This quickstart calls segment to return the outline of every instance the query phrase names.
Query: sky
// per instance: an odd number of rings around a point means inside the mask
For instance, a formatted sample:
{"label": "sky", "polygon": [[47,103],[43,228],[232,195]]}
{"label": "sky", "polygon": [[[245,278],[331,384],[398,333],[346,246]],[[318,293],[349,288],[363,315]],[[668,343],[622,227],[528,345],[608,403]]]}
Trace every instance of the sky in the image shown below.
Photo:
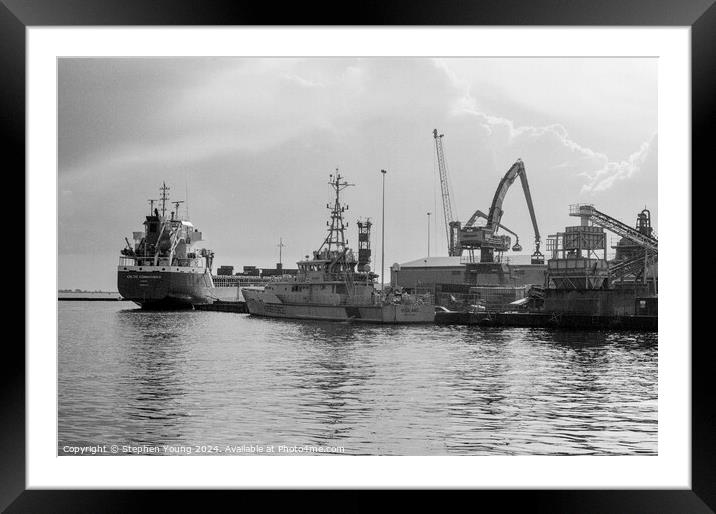
{"label": "sky", "polygon": [[[435,127],[443,135],[454,217],[464,222],[478,209],[487,212],[500,179],[519,157],[524,162],[545,251],[545,237],[579,221],[568,216],[570,203],[587,203],[633,226],[640,210],[649,207],[658,234],[657,187],[657,61],[647,58],[61,58],[58,65],[58,227],[59,289],[116,290],[116,268],[125,237],[141,229],[151,198],[158,198],[162,182],[168,183],[172,200],[189,200],[180,208],[204,234],[204,246],[215,251],[215,265],[274,267],[279,259],[279,240],[283,239],[283,265],[288,268],[320,246],[326,234],[327,202],[332,200],[328,179],[336,169],[353,185],[344,192],[349,244],[357,247],[357,219],[371,218],[374,224],[371,241],[376,271],[380,266],[382,169],[386,169],[385,184],[385,266],[426,257],[430,223],[430,256],[448,254],[433,135]],[[526,255],[534,250],[532,224],[521,187],[515,184],[504,198],[502,224],[518,234]]]}

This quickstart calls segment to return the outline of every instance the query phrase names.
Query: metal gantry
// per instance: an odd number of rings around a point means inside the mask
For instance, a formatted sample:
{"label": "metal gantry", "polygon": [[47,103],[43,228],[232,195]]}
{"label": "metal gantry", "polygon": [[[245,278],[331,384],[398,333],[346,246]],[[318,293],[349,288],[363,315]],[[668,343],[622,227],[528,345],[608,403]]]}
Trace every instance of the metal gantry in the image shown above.
{"label": "metal gantry", "polygon": [[[649,267],[658,261],[658,240],[652,234],[649,220],[647,230],[632,227],[598,210],[592,204],[575,204],[570,206],[570,215],[580,217],[583,224],[588,222],[608,230],[623,238],[630,240],[638,247],[643,248],[643,254],[632,256],[626,259],[610,263],[609,270],[609,275],[612,282],[623,278],[629,275],[640,276],[646,281],[646,274]],[[648,211],[644,210],[641,214]]]}
{"label": "metal gantry", "polygon": [[590,221],[595,225],[602,227],[620,236],[629,239],[637,244],[650,251],[656,253],[658,252],[658,240],[654,237],[645,234],[634,228],[599,211],[590,204],[576,204],[570,206],[570,216],[577,216]]}

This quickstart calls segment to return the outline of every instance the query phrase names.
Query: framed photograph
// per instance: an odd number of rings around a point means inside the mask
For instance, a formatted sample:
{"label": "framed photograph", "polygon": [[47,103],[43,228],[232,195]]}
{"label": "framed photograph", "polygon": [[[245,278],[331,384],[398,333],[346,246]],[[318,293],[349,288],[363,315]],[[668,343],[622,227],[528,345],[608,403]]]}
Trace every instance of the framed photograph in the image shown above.
{"label": "framed photograph", "polygon": [[197,11],[190,2],[55,2],[2,0],[3,124],[18,143],[10,148],[26,185],[26,346],[16,349],[17,374],[5,376],[3,509],[19,512],[96,511],[122,498],[123,511],[143,507],[138,489],[463,489],[521,495],[542,510],[711,512],[715,507],[712,386],[707,377],[708,349],[691,342],[691,169],[704,160],[713,110],[715,9],[708,0],[658,6],[632,1],[602,5],[510,2],[403,9],[389,3],[352,19],[315,19],[297,6],[277,13],[220,4]]}

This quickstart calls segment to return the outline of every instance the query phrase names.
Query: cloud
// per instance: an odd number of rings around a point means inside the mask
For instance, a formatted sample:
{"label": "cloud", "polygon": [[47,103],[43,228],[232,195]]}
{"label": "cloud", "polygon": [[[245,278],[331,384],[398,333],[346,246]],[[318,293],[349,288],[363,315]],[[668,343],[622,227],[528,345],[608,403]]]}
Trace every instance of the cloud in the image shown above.
{"label": "cloud", "polygon": [[612,187],[617,181],[626,180],[638,173],[652,152],[656,152],[656,134],[651,141],[643,143],[638,151],[631,154],[627,160],[616,162],[607,162],[605,166],[593,172],[585,172],[581,174],[587,177],[588,183],[583,186],[582,192],[597,192],[604,191]]}
{"label": "cloud", "polygon": [[283,74],[283,78],[289,81],[296,83],[301,86],[310,88],[314,87],[318,87],[325,88],[327,85],[319,81],[313,81],[294,74],[286,73]]}
{"label": "cloud", "polygon": [[436,59],[434,63],[437,69],[442,71],[456,90],[460,92],[460,96],[454,103],[452,112],[458,116],[464,115],[472,117],[479,128],[479,136],[494,153],[518,156],[535,163],[542,168],[564,173],[571,177],[582,177],[586,180],[581,189],[582,194],[606,191],[619,181],[630,179],[639,171],[655,145],[656,135],[641,144],[639,148],[624,160],[615,160],[603,152],[598,151],[573,139],[564,125],[559,123],[543,125],[516,125],[514,121],[506,117],[489,114],[478,108],[478,101],[473,94],[471,84],[463,78],[459,77],[443,59]]}
{"label": "cloud", "polygon": [[[492,115],[479,108],[470,81],[458,75],[444,59],[355,59],[275,59],[201,61],[203,80],[188,80],[176,86],[166,78],[191,77],[190,70],[197,63],[178,61],[172,66],[163,61],[157,66],[125,61],[102,66],[123,78],[123,90],[129,90],[128,99],[116,92],[111,93],[118,99],[108,103],[94,102],[83,118],[103,121],[61,133],[61,172],[80,171],[85,176],[102,168],[115,173],[123,168],[161,165],[194,166],[209,158],[236,152],[257,153],[318,131],[332,131],[346,135],[368,120],[383,120],[393,126],[396,119],[413,120],[419,124],[438,122],[446,117],[470,116],[479,142],[495,155],[510,160],[512,155],[545,169],[584,179],[582,194],[608,190],[615,182],[628,179],[637,172],[650,149],[648,141],[624,160],[615,159],[572,138],[564,125],[557,123],[542,125],[517,125],[509,115]],[[106,98],[107,78],[98,83],[94,72],[86,82],[75,84],[95,98],[97,86],[101,86],[101,98]],[[82,109],[82,103],[68,104],[76,111]],[[68,94],[68,89],[62,89],[61,98]],[[62,66],[76,66],[71,60]],[[65,155],[78,156],[67,160]]]}
{"label": "cloud", "polygon": [[[459,93],[453,90],[444,75],[436,72],[431,63],[424,59],[300,59],[214,60],[200,68],[203,80],[177,80],[176,84],[163,77],[169,68],[172,78],[189,74],[196,60],[176,60],[173,67],[162,60],[156,69],[144,63],[123,61],[110,65],[103,61],[98,63],[105,75],[83,62],[80,68],[73,60],[61,61],[60,108],[60,173],[96,174],[100,169],[114,173],[128,167],[154,166],[158,163],[196,165],[207,159],[237,152],[257,154],[278,147],[295,138],[310,138],[312,133],[331,130],[344,135],[367,121],[386,117],[427,119],[439,117]],[[111,88],[111,77],[117,74],[123,77],[122,88]]]}
{"label": "cloud", "polygon": [[611,160],[606,154],[583,145],[571,138],[567,129],[562,124],[553,124],[541,126],[515,126],[514,122],[508,119],[479,112],[474,109],[463,109],[464,114],[474,118],[481,130],[480,138],[497,153],[513,155],[522,158],[527,162],[538,163],[540,168],[586,178],[586,182],[582,187],[581,193],[606,191],[618,181],[630,179],[640,169],[652,148],[656,135],[652,139],[641,144],[640,148],[625,160]]}

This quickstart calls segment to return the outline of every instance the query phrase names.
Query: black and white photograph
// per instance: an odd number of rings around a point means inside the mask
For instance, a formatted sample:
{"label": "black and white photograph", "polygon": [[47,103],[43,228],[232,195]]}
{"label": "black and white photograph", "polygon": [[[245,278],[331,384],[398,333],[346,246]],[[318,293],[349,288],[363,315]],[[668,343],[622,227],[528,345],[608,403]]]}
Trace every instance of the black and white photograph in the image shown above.
{"label": "black and white photograph", "polygon": [[70,56],[57,58],[57,456],[224,456],[659,456],[658,195],[658,59],[651,57],[399,57]]}
{"label": "black and white photograph", "polygon": [[[701,264],[709,233],[692,229],[695,192],[707,192],[715,87],[714,0],[567,2],[549,0],[362,4],[350,10],[317,5],[173,0],[0,0],[0,108],[6,177],[7,198],[24,194],[24,300],[24,344],[8,328],[2,391],[0,510],[21,513],[187,510],[189,504],[244,506],[246,495],[287,496],[294,510],[299,490],[320,490],[312,509],[375,510],[359,491],[396,489],[415,493],[466,490],[477,505],[525,503],[534,512],[711,512],[716,506],[712,359],[708,340],[692,327],[709,304]],[[439,509],[465,496],[448,494]],[[9,278],[21,276],[11,257]]]}
{"label": "black and white photograph", "polygon": [[316,489],[471,489],[506,501],[517,491],[539,512],[669,511],[698,513],[713,502],[708,357],[701,337],[691,344],[691,172],[703,163],[713,79],[708,38],[716,10],[638,11],[566,6],[533,13],[467,16],[472,8],[431,7],[431,14],[364,19],[377,25],[273,26],[283,15],[253,20],[195,9],[178,0],[174,10],[101,9],[52,11],[2,0],[3,124],[8,120],[10,156],[26,169],[25,347],[4,381],[5,469],[0,504],[11,512],[146,510],[146,489],[167,489],[162,497],[183,502],[177,490]]}

